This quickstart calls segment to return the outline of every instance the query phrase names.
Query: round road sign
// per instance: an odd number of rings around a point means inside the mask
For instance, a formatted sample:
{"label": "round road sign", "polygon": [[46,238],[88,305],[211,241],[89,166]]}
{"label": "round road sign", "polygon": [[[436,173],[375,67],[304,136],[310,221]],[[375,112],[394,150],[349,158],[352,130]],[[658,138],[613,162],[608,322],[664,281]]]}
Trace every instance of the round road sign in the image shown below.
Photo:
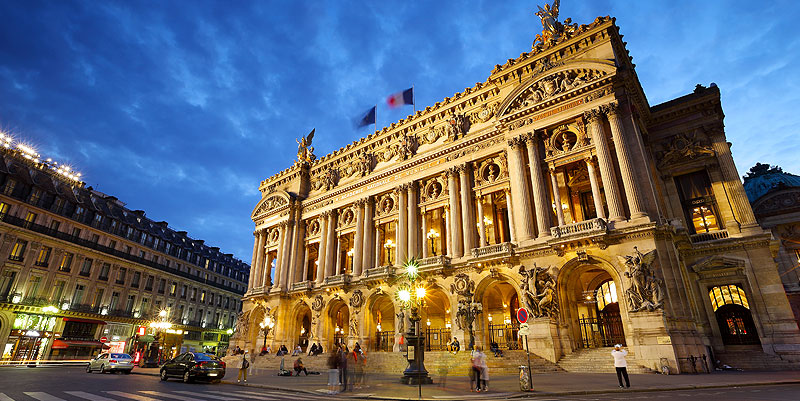
{"label": "round road sign", "polygon": [[517,312],[517,318],[520,323],[526,323],[528,319],[528,311],[524,308],[519,308]]}
{"label": "round road sign", "polygon": [[99,341],[103,343],[107,343],[108,342],[108,338],[104,336],[105,337],[101,337]]}

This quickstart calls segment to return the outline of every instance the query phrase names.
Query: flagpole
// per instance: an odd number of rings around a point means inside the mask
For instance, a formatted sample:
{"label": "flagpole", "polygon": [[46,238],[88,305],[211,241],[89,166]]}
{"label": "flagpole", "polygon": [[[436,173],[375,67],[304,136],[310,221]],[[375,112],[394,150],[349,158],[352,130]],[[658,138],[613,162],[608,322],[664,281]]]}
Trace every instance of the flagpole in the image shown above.
{"label": "flagpole", "polygon": [[375,113],[374,126],[374,130],[377,134],[377,103],[375,106]]}
{"label": "flagpole", "polygon": [[415,105],[416,101],[415,96],[415,87],[413,83],[412,84],[412,101],[413,113],[416,114],[416,110]]}

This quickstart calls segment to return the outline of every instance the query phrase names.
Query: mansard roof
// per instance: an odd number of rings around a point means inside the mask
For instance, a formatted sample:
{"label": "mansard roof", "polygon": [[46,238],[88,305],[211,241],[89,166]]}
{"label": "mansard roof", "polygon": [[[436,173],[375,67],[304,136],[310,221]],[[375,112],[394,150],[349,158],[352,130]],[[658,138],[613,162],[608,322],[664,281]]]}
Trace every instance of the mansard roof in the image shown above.
{"label": "mansard roof", "polygon": [[765,195],[774,191],[791,188],[800,188],[800,176],[784,172],[779,166],[772,167],[768,164],[757,163],[744,178],[744,187],[750,204],[754,203]]}

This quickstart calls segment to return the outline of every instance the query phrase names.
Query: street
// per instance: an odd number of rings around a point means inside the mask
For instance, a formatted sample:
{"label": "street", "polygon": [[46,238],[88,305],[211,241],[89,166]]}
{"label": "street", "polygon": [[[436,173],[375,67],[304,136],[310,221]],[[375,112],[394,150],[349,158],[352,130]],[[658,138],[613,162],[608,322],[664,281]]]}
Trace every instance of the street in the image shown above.
{"label": "street", "polygon": [[[162,383],[158,377],[142,375],[104,374],[97,373],[87,374],[83,367],[52,367],[32,368],[22,367],[16,368],[9,367],[0,369],[0,401],[28,401],[32,400],[47,401],[74,400],[107,401],[192,401],[196,400],[221,401],[240,401],[255,400],[264,401],[294,399],[310,400],[329,399],[329,396],[269,390],[250,387],[238,387],[226,384],[210,384],[202,382],[186,384],[175,378]],[[229,369],[225,378],[230,379],[235,372]]]}
{"label": "street", "polygon": [[641,400],[646,399],[675,400],[693,398],[708,400],[720,400],[733,401],[737,400],[748,401],[757,400],[761,401],[772,400],[797,400],[800,393],[800,384],[786,385],[754,386],[707,389],[686,390],[676,391],[620,392],[580,396],[558,397],[535,397],[534,400],[557,400],[561,401],[572,400],[578,401],[609,400]]}

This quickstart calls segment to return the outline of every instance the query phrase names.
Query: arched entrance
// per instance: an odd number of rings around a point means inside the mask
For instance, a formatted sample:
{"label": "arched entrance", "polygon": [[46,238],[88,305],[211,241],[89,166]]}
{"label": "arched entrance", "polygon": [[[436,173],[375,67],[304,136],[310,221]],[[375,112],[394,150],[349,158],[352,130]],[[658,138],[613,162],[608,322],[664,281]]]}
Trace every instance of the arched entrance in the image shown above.
{"label": "arched entrance", "polygon": [[727,285],[714,287],[709,291],[709,295],[719,328],[723,343],[727,345],[745,345],[760,344],[760,342],[756,328],[749,309],[749,303],[746,295],[743,289],[736,285]]}
{"label": "arched entrance", "polygon": [[266,340],[264,336],[264,331],[259,324],[259,323],[263,322],[266,316],[266,311],[264,307],[259,305],[250,313],[249,330],[249,337],[248,342],[252,348],[252,350],[260,350],[261,348],[266,346]]}
{"label": "arched entrance", "polygon": [[446,350],[448,342],[452,339],[451,332],[452,322],[449,320],[451,315],[449,298],[444,291],[437,287],[434,287],[427,290],[424,304],[420,312],[421,316],[420,324],[425,333],[425,346],[427,351],[435,351]]}
{"label": "arched entrance", "polygon": [[580,265],[563,277],[560,286],[562,297],[563,312],[570,326],[575,348],[588,348],[611,347],[617,344],[626,344],[623,319],[619,303],[621,297],[621,288],[617,279],[609,271],[598,265]]}
{"label": "arched entrance", "polygon": [[350,316],[348,306],[340,299],[335,299],[330,302],[330,304],[327,315],[327,320],[325,336],[327,340],[327,349],[334,349],[338,345],[346,345],[349,331],[349,320]]}
{"label": "arched entrance", "polygon": [[388,352],[392,351],[394,343],[395,325],[394,305],[390,297],[385,294],[380,294],[372,298],[370,303],[367,327],[368,327],[369,338],[367,346],[371,351],[381,351]]}
{"label": "arched entrance", "polygon": [[520,349],[521,344],[517,334],[519,329],[519,323],[516,319],[515,315],[520,306],[519,301],[519,297],[515,288],[510,283],[503,281],[497,280],[485,290],[480,300],[483,306],[483,317],[486,329],[484,340],[487,350],[492,344],[496,344],[498,348],[515,350]]}
{"label": "arched entrance", "polygon": [[311,333],[311,309],[304,303],[300,305],[297,315],[292,337],[295,344],[300,346],[305,353],[309,345]]}

